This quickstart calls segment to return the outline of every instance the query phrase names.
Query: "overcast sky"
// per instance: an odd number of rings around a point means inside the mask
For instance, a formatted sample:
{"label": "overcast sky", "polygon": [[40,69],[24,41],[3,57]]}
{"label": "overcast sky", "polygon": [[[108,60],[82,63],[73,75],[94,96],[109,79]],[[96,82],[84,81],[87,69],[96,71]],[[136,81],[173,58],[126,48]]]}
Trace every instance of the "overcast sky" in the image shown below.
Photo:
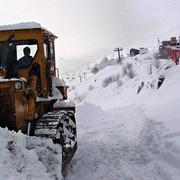
{"label": "overcast sky", "polygon": [[157,39],[159,36],[161,41],[168,36],[180,35],[180,25],[179,21],[180,17],[180,0],[4,0],[0,0],[1,5],[0,12],[0,25],[16,23],[28,21],[35,21],[40,23],[45,27],[56,34],[59,38],[56,41],[56,58],[61,70],[65,71],[74,69],[79,66],[86,65],[90,62],[94,62],[106,55],[113,53],[113,49],[116,47],[145,46],[151,46],[156,45]]}

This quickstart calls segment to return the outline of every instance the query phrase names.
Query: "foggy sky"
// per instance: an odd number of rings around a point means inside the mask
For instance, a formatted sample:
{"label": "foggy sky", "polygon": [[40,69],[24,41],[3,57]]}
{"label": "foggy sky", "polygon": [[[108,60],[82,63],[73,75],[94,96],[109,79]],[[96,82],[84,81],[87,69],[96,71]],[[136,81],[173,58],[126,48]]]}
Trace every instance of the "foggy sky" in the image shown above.
{"label": "foggy sky", "polygon": [[56,59],[60,67],[61,71],[71,70],[82,65],[86,65],[90,62],[94,62],[98,59],[106,55],[113,53],[113,49],[116,47],[145,46],[152,46],[156,43],[158,37],[163,40],[167,36],[180,35],[180,25],[179,21],[180,17],[180,0],[153,0],[149,1],[147,0],[29,0],[8,0],[4,1],[0,0],[2,5],[0,9],[0,25],[31,21],[35,21],[40,23],[45,27],[56,34],[59,38],[56,41]]}

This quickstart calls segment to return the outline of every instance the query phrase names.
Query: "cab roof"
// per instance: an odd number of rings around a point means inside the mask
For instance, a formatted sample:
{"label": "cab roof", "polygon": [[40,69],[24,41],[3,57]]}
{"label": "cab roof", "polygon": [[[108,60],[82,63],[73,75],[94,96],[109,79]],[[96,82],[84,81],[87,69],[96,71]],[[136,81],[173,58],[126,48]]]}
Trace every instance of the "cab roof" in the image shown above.
{"label": "cab roof", "polygon": [[10,31],[14,30],[14,31],[18,30],[22,30],[35,29],[41,29],[42,33],[46,36],[48,35],[53,37],[56,38],[58,37],[45,28],[40,25],[42,24],[35,22],[23,22],[21,23],[14,24],[4,25],[0,26],[0,32],[3,31]]}

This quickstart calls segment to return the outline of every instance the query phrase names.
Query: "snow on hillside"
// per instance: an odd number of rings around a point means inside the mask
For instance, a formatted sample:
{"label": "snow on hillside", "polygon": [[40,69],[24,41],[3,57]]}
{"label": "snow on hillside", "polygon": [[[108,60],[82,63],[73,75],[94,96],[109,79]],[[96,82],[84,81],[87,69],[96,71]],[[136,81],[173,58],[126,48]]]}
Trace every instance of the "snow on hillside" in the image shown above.
{"label": "snow on hillside", "polygon": [[60,171],[61,163],[61,150],[59,146],[53,144],[51,140],[44,140],[39,138],[33,137],[28,137],[20,133],[11,132],[6,129],[0,128],[0,153],[1,151],[0,160],[0,180],[47,180],[56,179],[61,180],[61,169]]}
{"label": "snow on hillside", "polygon": [[[179,168],[180,164],[180,126],[179,117],[180,97],[179,93],[180,85],[179,81],[180,77],[180,65],[177,66],[170,60],[161,59],[158,61],[154,59],[152,53],[144,55],[139,55],[133,58],[125,58],[122,65],[118,64],[109,65],[101,69],[95,74],[89,73],[86,79],[79,83],[78,80],[72,81],[70,90],[71,98],[75,100],[77,104],[78,142],[78,150],[71,165],[67,179],[70,180],[101,180],[180,180],[180,172]],[[164,75],[165,79],[161,87],[157,90],[158,79],[160,75]]]}

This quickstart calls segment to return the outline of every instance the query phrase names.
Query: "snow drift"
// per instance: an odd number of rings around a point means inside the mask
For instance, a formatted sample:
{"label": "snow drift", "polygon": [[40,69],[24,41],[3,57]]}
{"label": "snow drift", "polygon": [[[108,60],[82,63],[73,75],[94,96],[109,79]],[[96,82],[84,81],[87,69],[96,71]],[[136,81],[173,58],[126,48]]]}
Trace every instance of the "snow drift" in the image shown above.
{"label": "snow drift", "polygon": [[52,140],[36,138],[37,137],[28,137],[20,133],[10,132],[6,129],[0,128],[0,149],[1,153],[0,160],[0,179],[2,180],[6,179],[13,180],[40,180],[61,179],[61,163],[60,165],[61,159],[61,150],[59,146],[52,143]]}

